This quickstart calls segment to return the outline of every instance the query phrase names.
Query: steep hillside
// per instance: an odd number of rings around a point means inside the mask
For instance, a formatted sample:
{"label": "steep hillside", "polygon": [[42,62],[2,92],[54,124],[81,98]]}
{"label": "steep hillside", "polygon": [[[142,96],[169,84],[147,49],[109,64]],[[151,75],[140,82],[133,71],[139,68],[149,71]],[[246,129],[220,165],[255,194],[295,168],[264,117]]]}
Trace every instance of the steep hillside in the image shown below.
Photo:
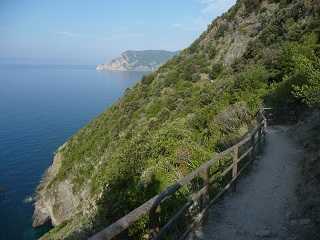
{"label": "steep hillside", "polygon": [[97,70],[102,71],[106,70],[113,71],[153,71],[159,68],[163,64],[179,52],[173,52],[161,50],[146,50],[144,51],[127,51],[121,54],[121,56],[115,59],[113,59],[110,63],[106,64],[101,64],[97,66]]}
{"label": "steep hillside", "polygon": [[[56,227],[46,235],[42,239],[80,239],[100,229],[125,214],[210,158],[214,152],[221,151],[240,138],[247,130],[256,111],[263,103],[275,105],[314,107],[319,106],[320,100],[319,17],[320,0],[239,0],[236,5],[225,14],[214,21],[202,35],[193,44],[153,73],[145,77],[133,88],[127,90],[123,97],[111,107],[72,137],[69,141],[57,150],[54,160],[38,189],[34,217],[34,227],[51,221]],[[142,223],[136,230],[132,230],[129,234],[140,239],[146,224]]]}

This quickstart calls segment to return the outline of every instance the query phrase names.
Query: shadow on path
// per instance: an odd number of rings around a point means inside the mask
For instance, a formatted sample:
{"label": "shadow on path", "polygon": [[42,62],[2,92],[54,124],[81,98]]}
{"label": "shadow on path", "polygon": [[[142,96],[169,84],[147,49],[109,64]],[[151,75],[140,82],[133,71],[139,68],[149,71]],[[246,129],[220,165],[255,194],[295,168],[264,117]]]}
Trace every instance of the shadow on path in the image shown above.
{"label": "shadow on path", "polygon": [[[303,157],[303,150],[291,140],[287,133],[288,128],[283,126],[278,126],[267,129],[266,144],[263,155],[255,161],[246,176],[241,177],[237,185],[237,192],[227,192],[225,197],[221,200],[209,210],[209,215],[200,228],[193,233],[190,239],[234,240],[269,239],[283,239],[290,240],[296,239],[291,233],[289,223],[290,216],[297,203],[296,190],[298,184],[299,174],[299,164]],[[299,224],[308,224],[307,220],[300,220]]]}

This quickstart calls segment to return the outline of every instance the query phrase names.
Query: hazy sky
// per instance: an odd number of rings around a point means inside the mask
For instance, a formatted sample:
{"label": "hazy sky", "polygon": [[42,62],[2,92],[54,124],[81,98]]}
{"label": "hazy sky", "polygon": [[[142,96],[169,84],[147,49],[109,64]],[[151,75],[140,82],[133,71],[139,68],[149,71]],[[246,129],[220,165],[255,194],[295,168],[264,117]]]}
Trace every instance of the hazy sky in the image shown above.
{"label": "hazy sky", "polygon": [[108,60],[126,50],[158,49],[177,50],[187,47],[207,26],[213,19],[224,12],[232,6],[236,0],[163,0],[159,1],[151,0],[27,0],[0,0],[0,62],[82,64],[96,64]]}

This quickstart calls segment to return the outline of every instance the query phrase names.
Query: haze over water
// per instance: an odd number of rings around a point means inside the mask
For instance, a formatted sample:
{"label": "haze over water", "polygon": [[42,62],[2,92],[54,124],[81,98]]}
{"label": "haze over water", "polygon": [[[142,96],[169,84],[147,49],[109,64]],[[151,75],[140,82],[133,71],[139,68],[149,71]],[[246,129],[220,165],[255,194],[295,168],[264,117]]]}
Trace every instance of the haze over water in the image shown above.
{"label": "haze over water", "polygon": [[48,168],[52,161],[54,151],[78,130],[103,111],[120,97],[126,88],[133,86],[145,73],[133,72],[97,72],[94,66],[52,66],[0,65],[0,189],[5,188],[5,193],[0,194],[0,239],[21,240],[37,239],[45,229],[35,230],[31,229],[33,208],[31,203],[25,203],[25,199],[33,194],[44,171]]}

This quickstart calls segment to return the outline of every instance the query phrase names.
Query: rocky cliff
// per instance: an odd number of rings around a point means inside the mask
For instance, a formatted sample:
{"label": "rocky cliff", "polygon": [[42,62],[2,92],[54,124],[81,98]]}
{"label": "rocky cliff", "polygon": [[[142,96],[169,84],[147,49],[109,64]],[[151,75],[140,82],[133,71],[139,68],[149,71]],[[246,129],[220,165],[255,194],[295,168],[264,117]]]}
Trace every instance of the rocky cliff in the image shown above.
{"label": "rocky cliff", "polygon": [[159,50],[146,50],[144,51],[127,51],[121,54],[121,56],[115,59],[113,59],[110,63],[106,64],[102,64],[98,65],[96,69],[99,71],[153,71],[159,68],[163,64],[179,52],[174,52]]}
{"label": "rocky cliff", "polygon": [[85,201],[88,197],[84,191],[79,194],[75,195],[72,189],[72,183],[68,180],[62,181],[57,184],[53,191],[47,191],[50,187],[49,185],[59,171],[61,167],[61,163],[62,157],[60,153],[56,153],[53,163],[46,173],[41,184],[39,185],[37,193],[37,200],[35,204],[33,227],[37,227],[45,224],[50,223],[54,225],[58,225],[62,223],[72,217],[76,213],[83,201]]}
{"label": "rocky cliff", "polygon": [[[127,90],[121,99],[82,129],[57,151],[53,164],[49,169],[38,189],[34,217],[34,227],[50,221],[56,226],[42,239],[83,239],[124,215],[209,159],[213,153],[223,150],[239,139],[249,126],[251,120],[262,103],[288,106],[297,105],[312,107],[320,103],[319,56],[320,15],[319,10],[320,0],[238,0],[235,6],[222,16],[216,19],[194,43],[151,74],[145,77],[132,88]],[[127,233],[133,238],[140,239],[147,230],[148,223],[141,222]]]}

